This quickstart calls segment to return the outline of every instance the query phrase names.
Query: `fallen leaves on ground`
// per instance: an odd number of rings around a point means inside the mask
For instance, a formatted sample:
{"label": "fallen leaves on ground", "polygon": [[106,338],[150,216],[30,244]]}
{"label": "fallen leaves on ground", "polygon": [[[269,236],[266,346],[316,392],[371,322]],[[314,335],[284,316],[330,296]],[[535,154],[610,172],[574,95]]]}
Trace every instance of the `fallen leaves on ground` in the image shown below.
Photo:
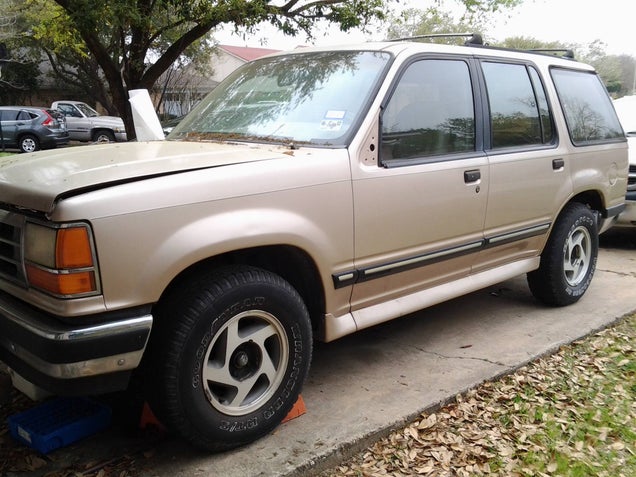
{"label": "fallen leaves on ground", "polygon": [[432,477],[502,476],[510,477],[541,476],[575,476],[624,477],[636,475],[636,360],[634,344],[636,337],[636,314],[609,328],[576,343],[563,347],[555,354],[542,358],[495,382],[486,383],[462,396],[457,396],[454,402],[432,413],[421,414],[421,418],[381,440],[347,462],[320,475],[365,477],[422,475]]}

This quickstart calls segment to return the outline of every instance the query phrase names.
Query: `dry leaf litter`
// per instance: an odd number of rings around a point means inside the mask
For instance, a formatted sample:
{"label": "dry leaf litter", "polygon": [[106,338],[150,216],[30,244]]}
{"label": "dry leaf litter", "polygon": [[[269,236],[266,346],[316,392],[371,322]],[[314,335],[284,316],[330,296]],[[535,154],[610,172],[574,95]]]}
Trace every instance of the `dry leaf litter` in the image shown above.
{"label": "dry leaf litter", "polygon": [[421,418],[376,443],[349,461],[319,475],[365,477],[388,476],[472,477],[477,476],[536,477],[566,475],[609,477],[634,477],[636,473],[636,365],[634,346],[636,335],[636,314],[608,329],[561,349],[556,353],[538,360],[495,382],[486,383],[436,412],[422,414]]}

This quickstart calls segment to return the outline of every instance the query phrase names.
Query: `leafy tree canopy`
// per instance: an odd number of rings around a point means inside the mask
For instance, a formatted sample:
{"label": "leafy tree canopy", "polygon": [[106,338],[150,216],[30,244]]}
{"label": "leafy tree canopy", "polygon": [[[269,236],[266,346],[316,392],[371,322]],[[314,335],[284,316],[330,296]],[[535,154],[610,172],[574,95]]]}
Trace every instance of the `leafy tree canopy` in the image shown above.
{"label": "leafy tree canopy", "polygon": [[[450,13],[431,7],[425,10],[413,9],[408,9],[391,19],[388,31],[388,38],[391,39],[415,37],[427,35],[448,34],[456,34],[480,32],[482,28],[478,19],[460,19],[458,22]],[[462,43],[465,39],[455,38],[441,38],[432,41],[449,44],[455,44]]]}

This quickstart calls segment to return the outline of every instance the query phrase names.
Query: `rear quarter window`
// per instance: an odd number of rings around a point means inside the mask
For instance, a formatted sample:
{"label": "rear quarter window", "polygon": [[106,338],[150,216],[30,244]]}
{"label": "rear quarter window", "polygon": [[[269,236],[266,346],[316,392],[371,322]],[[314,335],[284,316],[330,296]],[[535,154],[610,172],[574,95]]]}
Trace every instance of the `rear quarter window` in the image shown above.
{"label": "rear quarter window", "polygon": [[551,73],[565,117],[569,134],[574,145],[587,145],[602,142],[624,141],[624,134],[608,94],[599,77],[593,72],[571,70],[559,68],[552,68]]}

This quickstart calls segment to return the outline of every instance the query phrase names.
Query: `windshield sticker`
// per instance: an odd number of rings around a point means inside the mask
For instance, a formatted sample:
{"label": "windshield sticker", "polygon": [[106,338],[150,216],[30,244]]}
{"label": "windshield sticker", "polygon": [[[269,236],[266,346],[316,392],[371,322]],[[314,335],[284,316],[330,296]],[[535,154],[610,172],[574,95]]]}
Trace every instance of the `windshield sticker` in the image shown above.
{"label": "windshield sticker", "polygon": [[324,119],[323,121],[322,119],[320,126],[320,130],[327,131],[338,131],[342,128],[343,122],[342,120],[336,120]]}
{"label": "windshield sticker", "polygon": [[340,131],[343,125],[343,120],[347,111],[341,110],[328,110],[326,113],[324,118],[321,122],[320,126],[320,130],[327,131]]}

